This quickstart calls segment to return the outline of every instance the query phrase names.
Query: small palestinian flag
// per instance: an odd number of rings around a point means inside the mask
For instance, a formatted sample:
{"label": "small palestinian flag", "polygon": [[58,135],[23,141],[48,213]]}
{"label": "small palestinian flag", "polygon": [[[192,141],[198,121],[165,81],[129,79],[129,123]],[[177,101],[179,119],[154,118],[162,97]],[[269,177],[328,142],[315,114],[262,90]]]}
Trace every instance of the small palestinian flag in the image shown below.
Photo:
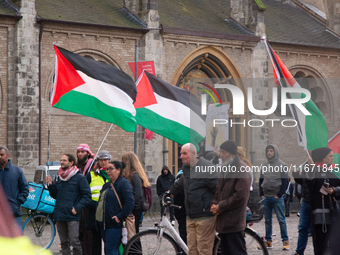
{"label": "small palestinian flag", "polygon": [[135,83],[130,76],[117,68],[108,64],[90,59],[68,51],[60,47],[54,46],[56,57],[55,79],[52,100],[52,106],[58,108],[68,111],[91,117],[117,125],[126,131],[134,132],[136,128],[136,122],[135,118],[136,112],[133,104],[135,101],[137,92]]}
{"label": "small palestinian flag", "polygon": [[[307,110],[312,115],[307,115],[303,114],[301,110],[294,105],[289,105],[291,111],[294,118],[297,123],[298,135],[298,143],[304,147],[308,150],[312,150],[323,147],[327,147],[328,133],[328,129],[325,123],[325,118],[321,112],[311,99],[307,102],[302,104]],[[297,81],[294,78],[278,56],[265,39],[266,47],[272,62],[273,67],[274,77],[280,87],[286,87],[301,88]],[[286,93],[291,98],[302,98],[301,93]]]}
{"label": "small palestinian flag", "polygon": [[192,143],[196,145],[204,139],[206,131],[206,126],[204,117],[200,115],[201,109],[200,101],[190,92],[167,83],[145,71],[144,71],[137,82],[137,90],[138,92],[136,101],[134,105],[137,111],[136,118],[138,124],[154,132],[180,144]]}

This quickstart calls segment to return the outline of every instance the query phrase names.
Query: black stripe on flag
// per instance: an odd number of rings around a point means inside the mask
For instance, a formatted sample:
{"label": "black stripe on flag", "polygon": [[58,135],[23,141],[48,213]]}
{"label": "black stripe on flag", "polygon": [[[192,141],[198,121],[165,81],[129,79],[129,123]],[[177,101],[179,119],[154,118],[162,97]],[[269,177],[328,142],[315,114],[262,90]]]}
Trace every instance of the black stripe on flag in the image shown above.
{"label": "black stripe on flag", "polygon": [[57,47],[60,52],[71,64],[75,69],[84,73],[90,77],[97,80],[110,84],[117,87],[123,91],[132,98],[134,103],[136,99],[137,91],[135,83],[131,77],[127,74],[119,69],[113,66],[100,61],[98,61],[88,58],[79,55],[71,52],[60,47]]}
{"label": "black stripe on flag", "polygon": [[[284,87],[288,87],[286,83],[286,81],[280,66],[278,62],[274,53],[274,51],[268,43],[268,48],[270,49],[270,53],[275,64],[276,68],[278,71],[280,76],[279,80],[283,82],[284,86]],[[293,117],[297,123],[298,135],[299,140],[302,141],[302,130],[300,122],[297,114],[297,110],[295,105],[289,105],[289,107],[293,115]],[[291,98],[291,97],[290,93],[287,93],[287,96],[290,100]]]}
{"label": "black stripe on flag", "polygon": [[155,93],[164,98],[179,102],[192,110],[204,120],[205,120],[205,116],[201,116],[201,103],[190,91],[177,87],[166,82],[145,71],[145,73],[150,82],[151,85],[154,92]]}

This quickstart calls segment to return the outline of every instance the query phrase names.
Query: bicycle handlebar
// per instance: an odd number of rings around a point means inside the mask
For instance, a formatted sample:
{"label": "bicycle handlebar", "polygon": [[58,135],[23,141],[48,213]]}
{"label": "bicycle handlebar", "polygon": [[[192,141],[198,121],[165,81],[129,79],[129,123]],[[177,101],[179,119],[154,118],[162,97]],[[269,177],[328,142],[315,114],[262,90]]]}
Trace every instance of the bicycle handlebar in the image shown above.
{"label": "bicycle handlebar", "polygon": [[169,200],[165,202],[164,201],[165,197],[169,197],[171,194],[167,192],[165,192],[162,197],[162,204],[164,207],[168,207],[167,206],[176,208],[181,209],[182,206],[174,205],[172,204],[171,200]]}

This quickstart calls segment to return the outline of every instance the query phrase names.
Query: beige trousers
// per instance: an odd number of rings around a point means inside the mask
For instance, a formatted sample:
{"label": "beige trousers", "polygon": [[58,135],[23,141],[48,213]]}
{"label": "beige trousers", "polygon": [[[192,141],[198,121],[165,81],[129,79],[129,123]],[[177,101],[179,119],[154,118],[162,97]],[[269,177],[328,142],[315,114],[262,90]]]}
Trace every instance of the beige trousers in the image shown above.
{"label": "beige trousers", "polygon": [[216,222],[216,216],[209,219],[203,220],[194,221],[196,220],[187,220],[187,243],[189,251],[189,255],[210,255],[212,254],[215,236]]}

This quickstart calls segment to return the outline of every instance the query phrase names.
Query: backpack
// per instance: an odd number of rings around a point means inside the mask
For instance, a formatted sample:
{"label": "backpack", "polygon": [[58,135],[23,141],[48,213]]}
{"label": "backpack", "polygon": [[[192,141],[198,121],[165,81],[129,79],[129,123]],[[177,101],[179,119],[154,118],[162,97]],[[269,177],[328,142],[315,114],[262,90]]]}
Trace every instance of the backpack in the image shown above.
{"label": "backpack", "polygon": [[143,187],[143,192],[142,203],[142,207],[141,205],[142,212],[146,212],[147,211],[151,208],[153,200],[152,199],[152,193],[150,185],[149,187]]}

